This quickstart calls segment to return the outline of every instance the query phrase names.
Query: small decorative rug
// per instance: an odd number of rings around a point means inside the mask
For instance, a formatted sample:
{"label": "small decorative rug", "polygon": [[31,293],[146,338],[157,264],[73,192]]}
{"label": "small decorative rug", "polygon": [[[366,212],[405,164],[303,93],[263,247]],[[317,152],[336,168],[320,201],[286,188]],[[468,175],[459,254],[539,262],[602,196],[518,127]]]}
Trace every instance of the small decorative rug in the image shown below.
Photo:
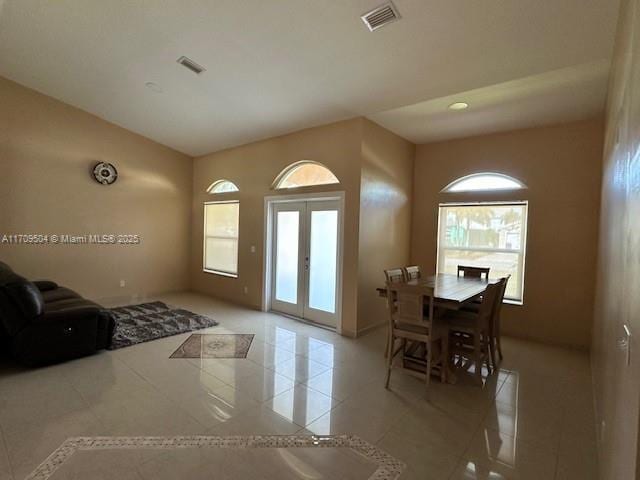
{"label": "small decorative rug", "polygon": [[253,334],[192,334],[169,358],[246,358],[254,336]]}
{"label": "small decorative rug", "polygon": [[218,325],[218,322],[208,317],[182,309],[176,309],[168,306],[164,303],[158,301],[143,304],[118,307],[110,310],[115,320],[115,329],[109,349],[113,350],[136,344]]}

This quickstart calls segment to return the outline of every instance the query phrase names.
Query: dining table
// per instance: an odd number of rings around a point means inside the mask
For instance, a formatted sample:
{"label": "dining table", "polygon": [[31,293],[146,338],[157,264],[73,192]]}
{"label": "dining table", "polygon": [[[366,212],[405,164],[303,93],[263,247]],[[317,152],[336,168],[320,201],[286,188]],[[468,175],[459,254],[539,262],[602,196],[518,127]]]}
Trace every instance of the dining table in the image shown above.
{"label": "dining table", "polygon": [[[414,293],[423,293],[426,301],[433,294],[435,309],[458,310],[473,301],[481,298],[489,285],[498,283],[500,279],[491,279],[459,276],[452,274],[439,273],[433,275],[394,284],[399,291],[403,290]],[[405,354],[408,360],[415,354],[418,348],[418,344],[409,345]],[[447,378],[449,383],[456,383],[456,376],[450,369],[451,365],[447,365]],[[376,289],[380,297],[387,298],[387,288],[381,286]]]}
{"label": "dining table", "polygon": [[[480,298],[490,284],[498,283],[500,279],[487,279],[459,276],[452,274],[438,273],[438,274],[402,282],[395,285],[398,289],[405,289],[412,292],[421,291],[427,296],[430,296],[433,288],[434,304],[437,307],[453,310],[458,310],[468,303]],[[379,296],[387,298],[387,290],[386,286],[381,286],[376,289]]]}

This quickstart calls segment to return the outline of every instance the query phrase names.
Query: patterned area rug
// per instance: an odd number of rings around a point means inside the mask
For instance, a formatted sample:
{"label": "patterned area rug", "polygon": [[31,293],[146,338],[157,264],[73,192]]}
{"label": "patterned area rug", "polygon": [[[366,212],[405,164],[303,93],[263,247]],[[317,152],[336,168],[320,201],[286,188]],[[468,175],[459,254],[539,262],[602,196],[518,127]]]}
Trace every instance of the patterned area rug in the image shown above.
{"label": "patterned area rug", "polygon": [[116,323],[114,334],[109,349],[113,350],[132,345],[174,335],[218,325],[218,322],[210,318],[182,309],[174,309],[161,302],[151,302],[143,304],[126,306],[111,309]]}
{"label": "patterned area rug", "polygon": [[192,334],[169,358],[246,358],[254,336],[253,334]]}

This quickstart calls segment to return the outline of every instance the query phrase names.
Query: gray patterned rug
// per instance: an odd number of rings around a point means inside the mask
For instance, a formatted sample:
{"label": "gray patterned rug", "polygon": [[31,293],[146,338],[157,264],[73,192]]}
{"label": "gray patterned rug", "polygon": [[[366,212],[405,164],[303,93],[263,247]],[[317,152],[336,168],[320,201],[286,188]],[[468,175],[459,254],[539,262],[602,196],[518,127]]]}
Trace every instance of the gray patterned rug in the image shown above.
{"label": "gray patterned rug", "polygon": [[157,301],[143,304],[118,307],[110,310],[115,320],[116,325],[109,350],[113,350],[148,341],[218,325],[218,322],[210,318],[182,309],[175,309],[162,302]]}

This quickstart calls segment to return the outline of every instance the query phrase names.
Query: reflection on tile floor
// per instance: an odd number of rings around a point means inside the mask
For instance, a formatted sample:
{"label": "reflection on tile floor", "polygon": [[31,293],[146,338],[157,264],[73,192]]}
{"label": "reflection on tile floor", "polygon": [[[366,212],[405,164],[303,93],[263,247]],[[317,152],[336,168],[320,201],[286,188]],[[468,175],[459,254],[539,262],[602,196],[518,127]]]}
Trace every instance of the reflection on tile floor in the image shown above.
{"label": "reflection on tile floor", "polygon": [[70,436],[114,436],[352,434],[378,446],[408,465],[401,479],[596,479],[596,457],[589,361],[586,354],[508,338],[503,340],[505,357],[499,374],[489,377],[483,390],[462,380],[459,385],[443,385],[433,381],[427,397],[422,381],[394,371],[390,390],[384,390],[385,363],[382,353],[385,341],[383,329],[354,340],[280,316],[253,311],[195,294],[165,295],[158,299],[219,320],[221,325],[200,332],[220,334],[255,333],[247,359],[168,359],[190,334],[179,335],[36,370],[0,365],[0,480],[22,480]]}
{"label": "reflection on tile floor", "polygon": [[235,436],[229,437],[209,436],[139,437],[81,437],[68,439],[28,476],[26,480],[69,480],[81,478],[112,480],[126,478],[144,480],[156,480],[186,478],[193,480],[214,478],[221,479],[290,479],[395,480],[405,468],[404,464],[372,445],[354,436]]}

